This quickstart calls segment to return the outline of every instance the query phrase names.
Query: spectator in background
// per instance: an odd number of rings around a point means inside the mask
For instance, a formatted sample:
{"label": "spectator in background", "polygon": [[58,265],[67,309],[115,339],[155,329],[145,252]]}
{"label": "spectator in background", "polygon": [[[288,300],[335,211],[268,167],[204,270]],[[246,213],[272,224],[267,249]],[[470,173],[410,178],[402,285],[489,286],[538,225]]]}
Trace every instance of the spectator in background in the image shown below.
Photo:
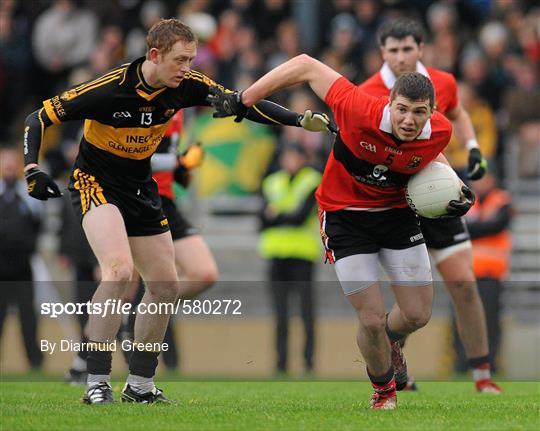
{"label": "spectator in background", "polygon": [[540,113],[538,108],[540,104],[540,88],[538,84],[538,76],[537,67],[528,60],[521,59],[517,62],[514,74],[517,86],[509,90],[506,95],[505,104],[508,117],[508,128],[516,141],[512,143],[518,146],[518,172],[520,176],[534,178],[540,177]]}
{"label": "spectator in background", "polygon": [[43,96],[49,96],[66,85],[66,80],[69,73],[73,68],[84,63],[91,53],[97,38],[98,23],[97,18],[93,12],[79,7],[79,2],[75,0],[55,0],[50,8],[41,14],[36,21],[33,36],[33,53],[44,73],[41,87]]}
{"label": "spectator in background", "polygon": [[457,13],[453,5],[440,2],[432,4],[428,9],[426,14],[429,27],[433,36],[432,44],[435,55],[431,66],[454,74],[457,61],[458,51],[460,44],[455,28],[457,19]]}
{"label": "spectator in background", "polygon": [[[479,98],[474,89],[471,85],[464,83],[458,83],[458,89],[459,99],[463,107],[469,114],[481,152],[486,159],[491,161],[495,157],[497,141],[497,132],[495,115],[489,105],[480,98]],[[444,153],[453,168],[457,171],[461,178],[466,178],[468,161],[468,151],[459,142],[454,135]]]}
{"label": "spectator in background", "polygon": [[[287,148],[291,144],[301,147],[307,165],[311,166],[322,172],[324,168],[325,161],[332,146],[332,141],[328,141],[334,137],[316,133],[310,132],[297,128],[285,128],[280,136],[278,144],[278,150]],[[289,103],[290,109],[296,112],[303,112],[307,109],[313,108],[318,106],[318,100],[309,93],[302,90],[295,90],[291,95]],[[277,159],[270,168],[270,172],[281,169],[279,158],[279,153]]]}
{"label": "spectator in background", "polygon": [[284,148],[280,158],[280,170],[266,177],[262,184],[262,192],[264,203],[262,214],[262,230],[259,245],[260,254],[270,262],[269,273],[276,323],[277,372],[287,373],[288,345],[289,300],[293,291],[297,291],[300,298],[301,317],[303,321],[305,338],[304,351],[304,366],[307,373],[311,372],[313,368],[314,336],[314,317],[313,288],[312,284],[314,263],[320,256],[320,247],[317,232],[317,220],[315,212],[315,198],[314,193],[321,179],[321,174],[307,165],[307,158],[303,147],[297,144],[289,144]]}
{"label": "spectator in background", "polygon": [[[490,363],[492,364],[492,371],[496,370],[496,360],[501,338],[501,329],[500,325],[501,307],[500,297],[503,289],[502,283],[509,271],[512,248],[510,230],[509,230],[512,213],[510,194],[498,187],[495,176],[489,173],[485,177],[472,183],[471,186],[477,197],[476,202],[466,216],[467,224],[472,241],[473,251],[473,265],[480,295],[485,309],[488,331]],[[467,372],[468,366],[464,350],[459,339],[454,318],[454,345],[456,354],[455,371],[460,372]],[[486,380],[490,371],[486,370]]]}
{"label": "spectator in background", "polygon": [[361,41],[361,47],[360,52],[367,50],[379,48],[376,38],[376,32],[381,23],[380,3],[374,0],[357,0],[354,4],[354,13],[358,23],[358,28],[359,38]]}
{"label": "spectator in background", "polygon": [[32,60],[30,39],[26,21],[15,19],[15,2],[10,0],[0,2],[0,101],[0,119],[0,141],[4,141],[10,138],[14,130],[14,120],[26,101],[29,90],[29,70]]}
{"label": "spectator in background", "polygon": [[28,196],[25,183],[20,180],[22,172],[22,162],[19,151],[13,148],[0,149],[0,301],[0,338],[2,333],[4,321],[10,304],[17,305],[24,344],[31,369],[39,369],[43,361],[43,355],[38,344],[37,335],[37,319],[34,307],[34,285],[30,259],[36,250],[36,244],[41,224],[40,221],[43,214],[43,204]]}
{"label": "spectator in background", "polygon": [[150,1],[146,1],[141,8],[139,18],[144,28],[139,27],[135,27],[127,33],[125,41],[125,54],[128,61],[139,57],[145,54],[146,50],[146,35],[149,29],[163,17],[165,16],[166,10],[164,4],[158,0],[152,0]]}
{"label": "spectator in background", "polygon": [[490,21],[481,28],[478,38],[486,60],[488,73],[487,77],[488,81],[485,84],[485,93],[480,92],[480,94],[491,106],[493,110],[497,112],[501,107],[502,95],[511,83],[511,78],[505,69],[503,61],[507,52],[508,32],[504,25],[498,21]]}
{"label": "spectator in background", "polygon": [[326,52],[330,54],[334,59],[334,63],[337,67],[337,71],[350,79],[355,79],[358,75],[361,68],[359,62],[361,58],[358,53],[359,30],[356,22],[352,15],[345,13],[341,13],[333,18],[331,22],[330,41],[330,45]]}

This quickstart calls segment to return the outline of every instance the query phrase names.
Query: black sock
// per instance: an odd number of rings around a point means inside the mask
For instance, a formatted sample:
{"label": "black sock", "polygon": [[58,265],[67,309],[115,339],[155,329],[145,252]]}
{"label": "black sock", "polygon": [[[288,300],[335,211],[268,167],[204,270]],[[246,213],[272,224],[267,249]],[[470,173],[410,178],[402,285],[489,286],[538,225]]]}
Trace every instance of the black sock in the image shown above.
{"label": "black sock", "polygon": [[468,361],[469,367],[473,369],[475,368],[479,368],[481,366],[487,364],[485,363],[489,364],[489,357],[490,356],[486,355],[485,356],[473,358],[469,358]]}
{"label": "black sock", "polygon": [[[84,348],[82,348],[77,352],[77,356],[82,359],[82,360],[87,361],[88,353],[88,349]],[[81,346],[85,346],[88,345],[89,339],[85,336],[84,335],[81,339]]]}
{"label": "black sock", "polygon": [[112,363],[112,351],[108,350],[98,350],[101,349],[106,349],[109,343],[97,342],[89,341],[89,346],[87,358],[87,370],[89,374],[100,375],[107,375],[111,373]]}
{"label": "black sock", "polygon": [[146,351],[142,351],[135,349],[134,350],[131,355],[129,363],[129,368],[130,374],[139,376],[143,377],[152,378],[155,374],[156,369],[158,364],[158,357],[161,352]]}
{"label": "black sock", "polygon": [[383,386],[390,382],[393,379],[394,375],[394,367],[391,365],[388,371],[384,374],[379,376],[375,376],[371,374],[368,368],[366,366],[367,373],[369,378],[372,383],[378,386]]}

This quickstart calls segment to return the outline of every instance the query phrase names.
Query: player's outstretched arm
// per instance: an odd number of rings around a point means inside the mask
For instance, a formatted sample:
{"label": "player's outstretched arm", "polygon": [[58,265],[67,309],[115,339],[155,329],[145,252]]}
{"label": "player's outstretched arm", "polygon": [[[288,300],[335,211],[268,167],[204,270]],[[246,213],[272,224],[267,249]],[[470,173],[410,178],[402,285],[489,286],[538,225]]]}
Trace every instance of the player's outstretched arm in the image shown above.
{"label": "player's outstretched arm", "polygon": [[249,107],[258,101],[267,97],[275,92],[293,85],[303,83],[308,83],[317,96],[324,101],[327,93],[334,82],[342,76],[339,73],[317,60],[305,54],[301,54],[282,64],[270,71],[253,84],[241,94],[241,100],[243,104]]}
{"label": "player's outstretched arm", "polygon": [[25,165],[24,172],[27,183],[27,189],[30,196],[40,200],[46,200],[50,198],[60,197],[62,194],[58,186],[48,174],[40,170],[37,162],[43,136],[46,128],[52,124],[52,122],[43,108],[28,115],[25,122],[23,149]]}
{"label": "player's outstretched arm", "polygon": [[235,121],[240,122],[244,117],[250,120],[263,124],[293,126],[300,127],[313,132],[317,132],[330,131],[337,134],[337,127],[329,118],[325,113],[315,111],[307,110],[302,114],[291,111],[280,105],[267,100],[262,100],[258,102],[250,107],[245,106],[241,101],[241,92],[231,92],[223,91],[218,86],[209,88],[209,95],[206,100],[212,105],[215,110],[213,118],[221,118],[235,116]]}

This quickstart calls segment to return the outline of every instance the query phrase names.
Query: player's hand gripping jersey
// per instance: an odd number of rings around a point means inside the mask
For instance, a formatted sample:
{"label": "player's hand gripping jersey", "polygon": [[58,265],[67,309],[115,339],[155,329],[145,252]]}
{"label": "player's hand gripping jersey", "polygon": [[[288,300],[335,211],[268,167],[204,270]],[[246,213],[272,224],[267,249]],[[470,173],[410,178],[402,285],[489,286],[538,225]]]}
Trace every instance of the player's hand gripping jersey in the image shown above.
{"label": "player's hand gripping jersey", "polygon": [[370,96],[342,76],[335,82],[327,93],[325,101],[332,110],[340,131],[336,138],[333,150],[329,157],[321,184],[316,193],[320,208],[326,211],[334,211],[346,208],[399,208],[407,206],[404,194],[404,187],[410,176],[422,169],[442,151],[449,141],[452,130],[450,122],[436,111],[415,140],[408,142],[400,141],[392,135],[390,115],[388,100]]}

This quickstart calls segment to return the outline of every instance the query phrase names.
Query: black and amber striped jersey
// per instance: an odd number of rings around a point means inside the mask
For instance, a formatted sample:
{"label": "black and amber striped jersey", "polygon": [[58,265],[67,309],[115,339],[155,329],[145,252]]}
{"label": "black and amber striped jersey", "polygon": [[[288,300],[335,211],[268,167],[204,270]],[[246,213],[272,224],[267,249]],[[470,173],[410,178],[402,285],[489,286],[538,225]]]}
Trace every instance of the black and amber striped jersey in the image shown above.
{"label": "black and amber striped jersey", "polygon": [[44,110],[52,122],[57,124],[66,121],[84,119],[84,130],[76,166],[105,180],[121,177],[136,182],[146,182],[151,178],[150,157],[156,150],[172,117],[179,109],[194,106],[209,105],[206,99],[209,87],[218,84],[202,74],[192,70],[187,73],[178,88],[152,88],[144,80],[141,69],[144,57],[116,68],[96,79],[77,86],[43,102]]}
{"label": "black and amber striped jersey", "polygon": [[[103,182],[119,180],[142,184],[151,179],[150,158],[157,148],[174,114],[182,108],[197,106],[210,106],[206,99],[210,87],[215,86],[222,87],[206,76],[194,70],[188,71],[177,88],[153,88],[145,82],[142,72],[142,64],[146,58],[142,57],[131,63],[123,65],[110,71],[97,79],[79,85],[43,102],[43,109],[50,120],[56,124],[67,121],[84,119],[84,132],[76,164],[81,170],[97,177]],[[247,117],[260,123],[295,125],[297,114],[280,107],[279,122],[264,114],[265,104],[257,109],[251,109]],[[272,117],[276,118],[275,104],[272,104]]]}

